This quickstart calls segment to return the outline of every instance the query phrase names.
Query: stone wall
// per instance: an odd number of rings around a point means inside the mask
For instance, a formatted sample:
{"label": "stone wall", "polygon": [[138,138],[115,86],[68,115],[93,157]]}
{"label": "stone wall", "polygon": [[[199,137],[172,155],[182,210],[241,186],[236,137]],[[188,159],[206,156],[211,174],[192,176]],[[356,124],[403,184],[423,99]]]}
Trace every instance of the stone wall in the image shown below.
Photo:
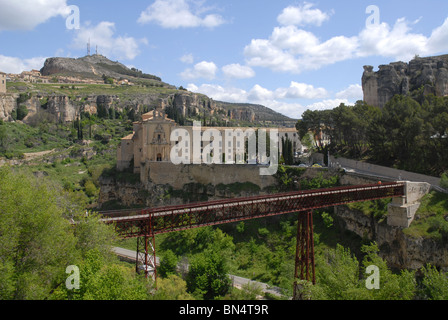
{"label": "stone wall", "polygon": [[252,183],[258,186],[262,189],[272,185],[276,184],[276,179],[272,176],[260,176],[260,169],[263,166],[251,165],[204,165],[174,165],[169,162],[151,162],[146,166],[148,170],[142,170],[142,180],[146,184],[164,185],[167,184],[171,186],[175,189],[182,189],[184,185],[191,183],[198,183],[204,185],[210,184],[215,186],[221,184],[243,183],[247,182]]}
{"label": "stone wall", "polygon": [[344,158],[336,158],[330,155],[330,161],[332,165],[336,167],[339,166],[350,169],[358,170],[362,173],[373,175],[380,179],[384,177],[389,179],[396,180],[407,181],[426,182],[433,186],[439,186],[440,182],[440,178],[429,176],[397,169],[376,165],[365,162],[358,161]]}

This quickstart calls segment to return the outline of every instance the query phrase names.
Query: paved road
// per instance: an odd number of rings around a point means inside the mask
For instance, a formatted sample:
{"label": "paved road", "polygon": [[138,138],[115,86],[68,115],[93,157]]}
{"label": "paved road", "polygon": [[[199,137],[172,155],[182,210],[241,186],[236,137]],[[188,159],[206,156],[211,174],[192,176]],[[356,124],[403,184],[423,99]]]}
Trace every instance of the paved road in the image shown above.
{"label": "paved road", "polygon": [[[233,275],[229,275],[232,280],[234,287],[240,288],[245,285],[249,284],[249,283],[258,287],[265,293],[267,293],[281,297],[281,289],[277,287],[272,287],[267,284],[259,282]],[[135,261],[136,257],[136,251],[126,249],[122,248],[114,247],[112,249],[117,255],[133,261]],[[156,264],[160,264],[160,259],[156,256]]]}

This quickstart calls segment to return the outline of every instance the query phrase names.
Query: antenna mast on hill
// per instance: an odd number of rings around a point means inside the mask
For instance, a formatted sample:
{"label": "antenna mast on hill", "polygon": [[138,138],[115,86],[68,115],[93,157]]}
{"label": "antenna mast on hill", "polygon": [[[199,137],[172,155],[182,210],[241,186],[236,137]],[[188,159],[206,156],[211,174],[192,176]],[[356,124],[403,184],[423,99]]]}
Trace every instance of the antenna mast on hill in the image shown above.
{"label": "antenna mast on hill", "polygon": [[89,40],[87,44],[87,55],[90,56],[90,37]]}

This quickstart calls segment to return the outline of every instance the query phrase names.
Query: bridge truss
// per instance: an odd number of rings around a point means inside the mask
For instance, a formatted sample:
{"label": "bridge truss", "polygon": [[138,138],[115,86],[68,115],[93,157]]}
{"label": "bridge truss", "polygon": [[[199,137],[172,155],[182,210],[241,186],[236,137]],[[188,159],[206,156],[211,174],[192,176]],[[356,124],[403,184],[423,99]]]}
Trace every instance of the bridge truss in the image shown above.
{"label": "bridge truss", "polygon": [[297,245],[295,263],[295,278],[315,282],[313,229],[312,212],[317,209],[342,205],[350,203],[404,196],[404,182],[384,183],[313,190],[292,192],[244,198],[230,199],[157,208],[113,211],[101,212],[103,222],[114,224],[117,232],[124,238],[137,238],[137,256],[136,271],[143,270],[147,276],[151,275],[155,282],[157,277],[156,264],[155,235],[201,227],[210,226],[292,213],[298,213]]}

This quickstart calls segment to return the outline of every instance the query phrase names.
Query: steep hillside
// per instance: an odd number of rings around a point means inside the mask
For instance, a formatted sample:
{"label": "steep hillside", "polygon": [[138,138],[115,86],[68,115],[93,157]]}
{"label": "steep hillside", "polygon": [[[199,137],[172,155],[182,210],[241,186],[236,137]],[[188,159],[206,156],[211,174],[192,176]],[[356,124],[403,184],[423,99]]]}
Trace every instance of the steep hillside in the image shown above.
{"label": "steep hillside", "polygon": [[[41,74],[52,78],[51,83],[26,83],[12,82],[8,83],[8,95],[0,99],[0,119],[7,121],[22,120],[26,123],[36,123],[44,119],[53,119],[60,122],[72,122],[84,113],[104,115],[111,115],[117,113],[128,115],[132,119],[138,119],[139,115],[157,107],[162,107],[170,117],[180,124],[190,124],[197,119],[207,126],[271,126],[294,127],[296,121],[261,105],[241,104],[218,102],[204,95],[187,91],[164,82],[158,77],[144,73],[134,68],[130,69],[121,63],[112,61],[101,55],[93,55],[76,59],[70,58],[48,58],[41,70]],[[57,83],[58,77],[70,77],[74,83]],[[127,84],[115,81],[108,81],[108,78],[130,80]],[[95,83],[78,83],[84,79],[94,79]],[[19,113],[25,116],[17,117],[17,113],[21,109]]]}
{"label": "steep hillside", "polygon": [[217,107],[227,110],[228,117],[231,119],[239,119],[248,121],[253,122],[262,123],[266,125],[274,125],[288,127],[294,127],[297,122],[297,120],[292,119],[273,110],[261,105],[238,103],[230,103],[219,101],[216,102]]}
{"label": "steep hillside", "polygon": [[142,80],[152,80],[161,82],[160,78],[156,76],[144,73],[134,68],[131,69],[122,64],[117,61],[115,62],[110,60],[104,56],[97,54],[76,59],[70,58],[50,58],[46,60],[42,69],[40,70],[42,75],[47,76],[60,75],[73,76],[85,78],[95,78],[99,79],[104,76],[118,79],[124,77]]}

